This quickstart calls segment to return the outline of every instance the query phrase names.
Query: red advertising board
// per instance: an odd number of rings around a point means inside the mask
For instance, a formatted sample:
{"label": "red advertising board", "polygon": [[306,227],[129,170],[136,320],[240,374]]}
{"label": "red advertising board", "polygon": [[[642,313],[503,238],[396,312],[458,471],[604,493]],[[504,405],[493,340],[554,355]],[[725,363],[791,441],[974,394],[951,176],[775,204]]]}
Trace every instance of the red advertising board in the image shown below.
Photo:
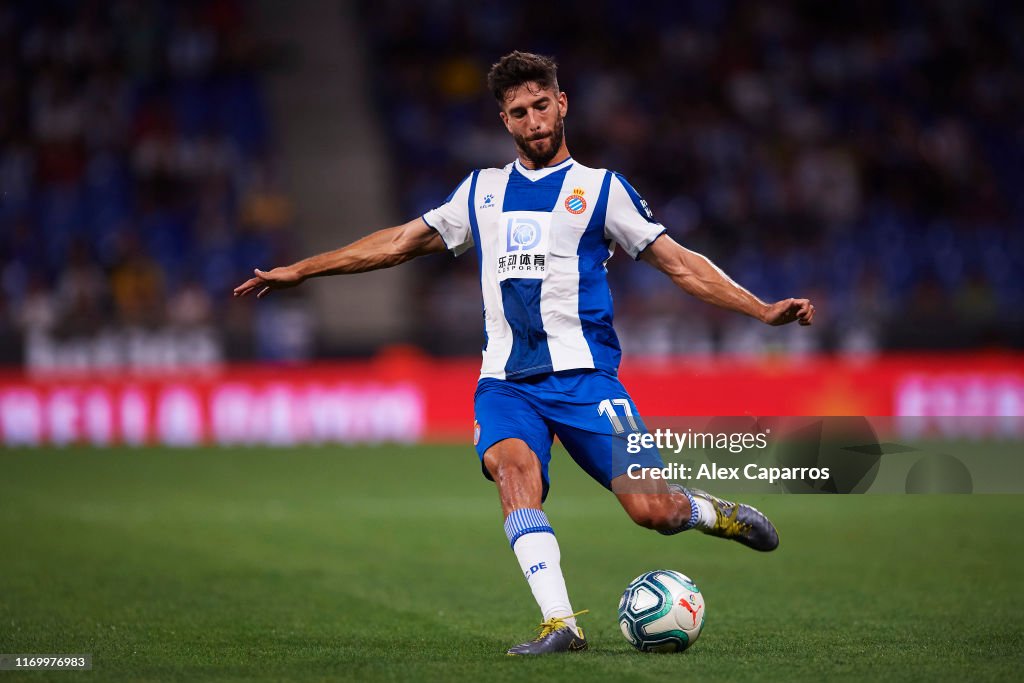
{"label": "red advertising board", "polygon": [[[0,438],[6,446],[79,443],[188,445],[210,443],[234,445],[454,441],[472,440],[472,396],[479,365],[478,359],[441,360],[397,350],[371,360],[291,366],[244,365],[156,374],[106,372],[85,374],[29,375],[19,371],[0,372]],[[1024,415],[1024,354],[972,354],[968,355],[893,355],[870,359],[845,359],[828,357],[677,359],[669,361],[625,360],[620,375],[642,413],[649,416],[713,415],[858,415],[985,416]]]}

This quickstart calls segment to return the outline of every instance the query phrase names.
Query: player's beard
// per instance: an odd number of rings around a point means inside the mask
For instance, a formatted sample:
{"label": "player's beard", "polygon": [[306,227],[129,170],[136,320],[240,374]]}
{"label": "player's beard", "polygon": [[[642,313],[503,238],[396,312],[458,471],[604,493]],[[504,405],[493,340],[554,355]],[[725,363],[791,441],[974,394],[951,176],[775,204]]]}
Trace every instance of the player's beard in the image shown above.
{"label": "player's beard", "polygon": [[544,168],[554,158],[562,146],[564,138],[564,118],[559,116],[556,121],[552,133],[544,139],[550,143],[539,150],[525,136],[513,135],[517,147],[522,154],[533,163],[535,168]]}

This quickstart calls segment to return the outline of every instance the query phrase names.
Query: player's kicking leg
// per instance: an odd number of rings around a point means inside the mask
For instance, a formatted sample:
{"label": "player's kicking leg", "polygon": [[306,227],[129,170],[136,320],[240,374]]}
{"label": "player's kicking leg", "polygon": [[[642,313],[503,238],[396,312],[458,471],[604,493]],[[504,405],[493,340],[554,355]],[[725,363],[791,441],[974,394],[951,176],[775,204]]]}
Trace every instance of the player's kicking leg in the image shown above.
{"label": "player's kicking leg", "polygon": [[640,525],[657,530],[664,535],[673,535],[693,528],[710,535],[734,540],[748,547],[761,551],[773,551],[779,544],[778,533],[769,519],[754,507],[721,499],[699,489],[688,489],[678,484],[669,484],[656,480],[629,480],[623,475],[612,481],[612,489],[631,518]]}
{"label": "player's kicking leg", "polygon": [[540,608],[544,619],[535,638],[509,649],[508,655],[534,655],[586,650],[587,642],[582,629],[577,626],[575,617],[584,612],[573,613],[560,565],[560,550],[552,529],[542,508],[543,482],[540,460],[523,440],[508,438],[493,444],[484,454],[483,463],[497,485],[505,518],[505,531],[525,577]]}

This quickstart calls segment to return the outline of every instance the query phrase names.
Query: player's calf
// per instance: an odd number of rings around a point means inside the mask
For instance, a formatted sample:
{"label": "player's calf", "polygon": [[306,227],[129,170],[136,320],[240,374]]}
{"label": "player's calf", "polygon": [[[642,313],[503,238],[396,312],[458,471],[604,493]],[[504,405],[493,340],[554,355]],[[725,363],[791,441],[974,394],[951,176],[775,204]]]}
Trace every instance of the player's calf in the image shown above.
{"label": "player's calf", "polygon": [[630,518],[638,525],[652,530],[665,531],[676,529],[682,526],[689,520],[691,513],[688,499],[683,495],[674,491],[668,491],[664,493],[633,493],[620,495],[619,499]]}

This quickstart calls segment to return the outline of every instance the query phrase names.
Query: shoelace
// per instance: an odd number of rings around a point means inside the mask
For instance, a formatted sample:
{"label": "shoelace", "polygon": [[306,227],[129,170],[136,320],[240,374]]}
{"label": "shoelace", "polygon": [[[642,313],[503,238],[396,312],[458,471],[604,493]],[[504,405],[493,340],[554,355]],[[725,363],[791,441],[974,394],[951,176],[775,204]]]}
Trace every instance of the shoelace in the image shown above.
{"label": "shoelace", "polygon": [[733,537],[745,533],[750,530],[750,525],[738,521],[739,505],[734,504],[730,515],[723,514],[720,507],[717,509],[718,517],[716,525],[721,533],[727,537]]}
{"label": "shoelace", "polygon": [[538,628],[539,634],[534,640],[534,642],[541,640],[552,633],[562,628],[568,628],[564,620],[585,614],[590,611],[585,609],[564,617],[552,617],[541,623]]}

